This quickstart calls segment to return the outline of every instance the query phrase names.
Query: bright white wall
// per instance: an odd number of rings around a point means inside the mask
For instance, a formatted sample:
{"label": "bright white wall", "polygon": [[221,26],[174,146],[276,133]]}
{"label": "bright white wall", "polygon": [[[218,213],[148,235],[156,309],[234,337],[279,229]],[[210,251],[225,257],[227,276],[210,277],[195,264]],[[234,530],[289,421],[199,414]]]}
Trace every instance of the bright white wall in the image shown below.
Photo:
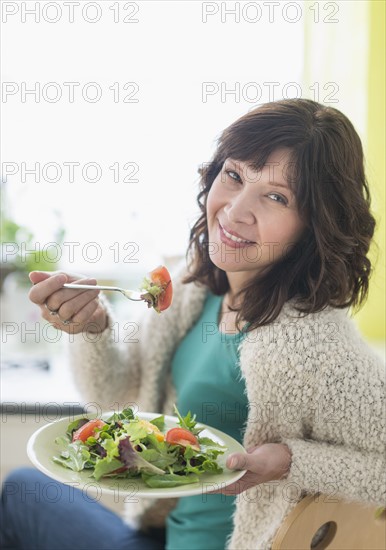
{"label": "bright white wall", "polygon": [[[73,269],[114,276],[127,270],[143,271],[156,265],[163,255],[184,254],[188,238],[189,228],[196,215],[197,166],[210,158],[216,136],[233,120],[259,103],[299,95],[312,97],[312,91],[302,89],[303,33],[307,3],[291,2],[278,7],[261,2],[140,1],[136,2],[2,2],[3,67],[2,144],[3,177],[7,176],[9,210],[19,223],[28,224],[42,245],[52,240],[58,212],[66,228],[66,241],[82,243],[75,250]],[[100,181],[91,184],[82,177],[81,168],[91,162],[97,163],[102,175]],[[79,252],[91,240],[100,246],[101,259],[93,263]],[[122,182],[127,161],[138,165],[137,182]],[[23,164],[28,169],[40,162],[40,183],[30,174],[22,175]],[[102,95],[100,101],[90,102],[82,98],[82,88],[93,99],[96,89],[89,82],[95,82]],[[44,170],[48,163],[56,163],[63,170],[59,182],[46,181],[55,177],[56,169]],[[115,162],[121,167],[120,182],[115,182],[111,168]],[[63,163],[77,163],[74,181],[69,180],[69,168]],[[62,266],[70,267],[69,248],[63,248]],[[130,97],[138,102],[125,104],[122,98],[135,89],[139,90]],[[40,88],[37,95],[23,94],[23,89],[33,89],[37,82]],[[126,263],[122,260],[129,251],[139,264]],[[73,103],[69,101],[70,86],[64,82],[75,82]],[[126,242],[136,242],[139,248],[122,249]],[[120,91],[119,101],[111,88],[115,82]],[[136,88],[122,89],[126,82],[134,82]],[[90,167],[87,177],[93,178],[97,172]],[[213,94],[203,96],[203,86]],[[86,248],[91,257],[96,248]],[[59,90],[62,99],[53,101]],[[70,23],[70,4],[74,15]]]}

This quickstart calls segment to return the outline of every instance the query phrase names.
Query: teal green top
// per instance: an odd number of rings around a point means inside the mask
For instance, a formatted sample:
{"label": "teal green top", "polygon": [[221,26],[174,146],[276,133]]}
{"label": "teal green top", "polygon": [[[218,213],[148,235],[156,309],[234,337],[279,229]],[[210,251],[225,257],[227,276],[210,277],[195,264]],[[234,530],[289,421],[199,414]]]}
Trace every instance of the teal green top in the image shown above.
{"label": "teal green top", "polygon": [[[246,422],[248,402],[245,392],[245,384],[239,369],[238,347],[244,334],[229,335],[219,331],[218,317],[223,297],[209,294],[207,298],[200,318],[180,344],[172,360],[172,376],[177,395],[177,406],[182,415],[186,415],[189,410],[196,415],[197,421],[207,424],[228,434],[238,441],[242,443],[243,429]],[[232,518],[236,497],[219,494],[211,494],[180,498],[176,507],[170,514],[167,520],[167,550],[224,550],[227,538],[232,532]]]}

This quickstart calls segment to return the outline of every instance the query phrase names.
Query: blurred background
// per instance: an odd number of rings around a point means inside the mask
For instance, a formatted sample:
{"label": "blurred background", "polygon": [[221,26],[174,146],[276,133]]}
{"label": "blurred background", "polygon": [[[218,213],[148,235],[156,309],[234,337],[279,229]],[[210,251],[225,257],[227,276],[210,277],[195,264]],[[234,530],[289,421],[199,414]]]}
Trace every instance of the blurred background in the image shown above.
{"label": "blurred background", "polygon": [[[28,302],[28,270],[68,270],[129,288],[137,288],[145,273],[162,262],[171,267],[185,254],[190,228],[196,217],[197,169],[211,157],[217,137],[228,124],[259,104],[281,98],[306,97],[339,109],[352,120],[364,144],[368,175],[378,227],[372,254],[376,267],[367,304],[355,318],[362,333],[380,354],[384,353],[385,326],[384,225],[385,183],[385,60],[384,1],[213,2],[159,1],[2,2],[2,140],[1,147],[2,311],[2,402],[8,424],[14,413],[51,403],[44,421],[55,419],[57,405],[81,402],[64,366],[64,338],[39,321],[39,309]],[[119,319],[134,319],[139,307],[118,296],[112,298]]]}

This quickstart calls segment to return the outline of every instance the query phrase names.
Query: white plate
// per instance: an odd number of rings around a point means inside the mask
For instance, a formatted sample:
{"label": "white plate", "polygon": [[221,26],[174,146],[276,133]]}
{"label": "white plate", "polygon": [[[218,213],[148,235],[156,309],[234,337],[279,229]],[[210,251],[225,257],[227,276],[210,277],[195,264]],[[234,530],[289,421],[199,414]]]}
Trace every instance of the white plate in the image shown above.
{"label": "white plate", "polygon": [[[95,481],[90,470],[75,472],[56,463],[52,460],[53,455],[60,456],[60,447],[54,442],[57,437],[65,435],[68,424],[78,418],[95,418],[96,415],[87,415],[83,414],[68,418],[64,418],[46,425],[35,432],[30,438],[27,445],[27,453],[32,463],[41,471],[48,476],[63,483],[71,485],[88,493],[95,493],[100,496],[104,493],[112,493],[117,500],[121,495],[125,495],[125,502],[136,502],[138,497],[167,498],[197,495],[223,488],[235,482],[244,475],[245,470],[229,470],[225,465],[226,457],[233,452],[246,452],[241,444],[227,434],[203,424],[197,423],[197,427],[205,427],[200,436],[210,438],[227,448],[226,452],[218,457],[217,461],[223,469],[223,473],[215,475],[207,473],[200,475],[200,482],[177,487],[156,489],[148,487],[141,479],[106,478]],[[165,426],[166,430],[177,426],[178,418],[165,415]],[[156,413],[138,413],[137,416],[142,419],[151,420],[161,415]],[[114,413],[110,412],[102,415],[105,420]]]}

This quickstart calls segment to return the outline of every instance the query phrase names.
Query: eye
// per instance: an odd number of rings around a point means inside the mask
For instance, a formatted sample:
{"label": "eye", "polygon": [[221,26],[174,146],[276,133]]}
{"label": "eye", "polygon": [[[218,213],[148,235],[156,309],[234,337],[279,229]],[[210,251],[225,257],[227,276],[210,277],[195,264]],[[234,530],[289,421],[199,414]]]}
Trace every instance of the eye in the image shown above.
{"label": "eye", "polygon": [[227,169],[224,170],[224,171],[227,176],[228,176],[235,181],[241,182],[241,179],[238,173],[233,170]]}
{"label": "eye", "polygon": [[269,193],[267,196],[271,198],[274,201],[284,205],[284,206],[288,206],[288,202],[287,198],[279,194],[275,193]]}

